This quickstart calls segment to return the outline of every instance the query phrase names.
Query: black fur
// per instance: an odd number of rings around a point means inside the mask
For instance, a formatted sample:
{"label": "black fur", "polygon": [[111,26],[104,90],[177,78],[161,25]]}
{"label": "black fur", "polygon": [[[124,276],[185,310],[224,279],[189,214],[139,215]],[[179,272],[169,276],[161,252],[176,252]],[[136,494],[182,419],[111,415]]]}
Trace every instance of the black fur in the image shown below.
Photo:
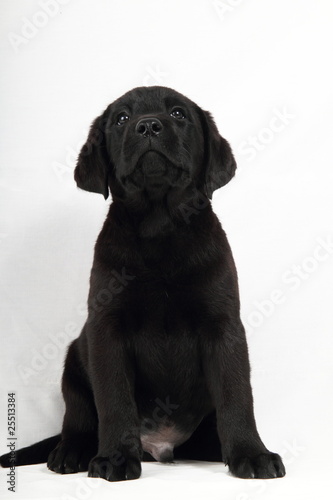
{"label": "black fur", "polygon": [[62,384],[66,408],[61,435],[18,451],[15,457],[4,455],[0,460],[3,466],[47,461],[50,469],[61,474],[87,470],[89,475],[113,481],[139,478],[141,471],[141,460],[161,460],[186,459],[224,461],[234,475],[244,478],[264,478],[283,477],[285,471],[280,457],[268,451],[260,439],[255,424],[246,338],[240,318],[237,276],[229,244],[209,201],[214,191],[228,182],[234,176],[236,164],[229,144],[220,135],[210,114],[179,93],[165,87],[143,87],[132,90],[113,103],[93,123],[86,143],[81,150],[75,172],[76,183],[84,190],[100,193],[107,199],[110,189],[113,201],[95,247],[88,302],[88,317],[80,336],[68,348]]}

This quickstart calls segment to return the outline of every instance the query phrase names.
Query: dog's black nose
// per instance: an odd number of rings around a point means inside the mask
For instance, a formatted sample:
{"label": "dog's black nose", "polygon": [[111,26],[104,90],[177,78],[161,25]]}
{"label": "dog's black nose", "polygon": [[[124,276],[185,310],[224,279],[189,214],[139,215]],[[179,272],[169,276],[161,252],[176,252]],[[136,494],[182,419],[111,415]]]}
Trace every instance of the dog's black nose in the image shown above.
{"label": "dog's black nose", "polygon": [[155,117],[149,117],[141,119],[137,124],[136,127],[136,132],[144,137],[155,136],[159,135],[162,131],[163,130],[163,126],[159,119]]}

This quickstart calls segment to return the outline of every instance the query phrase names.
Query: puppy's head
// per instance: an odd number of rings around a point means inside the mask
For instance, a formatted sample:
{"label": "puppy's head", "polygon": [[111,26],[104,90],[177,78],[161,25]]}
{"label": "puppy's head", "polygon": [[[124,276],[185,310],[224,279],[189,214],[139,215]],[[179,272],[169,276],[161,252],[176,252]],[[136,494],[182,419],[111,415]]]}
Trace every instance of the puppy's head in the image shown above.
{"label": "puppy's head", "polygon": [[87,140],[80,153],[75,171],[75,179],[80,189],[103,194],[107,199],[110,188],[113,196],[130,197],[135,193],[145,193],[156,198],[161,197],[173,188],[184,189],[191,185],[211,199],[213,191],[228,183],[235,173],[236,165],[231,149],[227,141],[221,137],[210,114],[182,95],[171,89],[163,87],[139,87],[129,92],[114,102],[93,122]]}

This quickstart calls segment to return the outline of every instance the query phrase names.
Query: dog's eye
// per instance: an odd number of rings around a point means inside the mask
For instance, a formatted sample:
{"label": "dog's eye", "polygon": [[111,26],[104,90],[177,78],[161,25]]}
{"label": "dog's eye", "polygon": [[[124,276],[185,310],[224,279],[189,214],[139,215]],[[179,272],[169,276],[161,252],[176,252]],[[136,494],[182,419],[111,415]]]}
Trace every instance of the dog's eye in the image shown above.
{"label": "dog's eye", "polygon": [[180,108],[176,108],[169,114],[173,117],[177,119],[185,119],[185,115],[184,111]]}
{"label": "dog's eye", "polygon": [[122,125],[127,122],[130,118],[128,114],[124,112],[122,113],[120,113],[117,118],[117,125]]}

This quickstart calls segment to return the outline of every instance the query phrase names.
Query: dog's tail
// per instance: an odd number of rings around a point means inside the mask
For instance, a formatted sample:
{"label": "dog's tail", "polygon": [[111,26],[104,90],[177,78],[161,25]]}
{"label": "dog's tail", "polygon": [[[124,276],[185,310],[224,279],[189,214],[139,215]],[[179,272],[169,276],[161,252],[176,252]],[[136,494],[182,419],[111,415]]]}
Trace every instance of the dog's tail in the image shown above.
{"label": "dog's tail", "polygon": [[18,450],[14,450],[1,456],[0,457],[0,465],[3,467],[11,467],[25,465],[35,464],[47,462],[48,456],[50,452],[54,449],[61,439],[61,434],[59,434],[43,440],[32,445]]}

